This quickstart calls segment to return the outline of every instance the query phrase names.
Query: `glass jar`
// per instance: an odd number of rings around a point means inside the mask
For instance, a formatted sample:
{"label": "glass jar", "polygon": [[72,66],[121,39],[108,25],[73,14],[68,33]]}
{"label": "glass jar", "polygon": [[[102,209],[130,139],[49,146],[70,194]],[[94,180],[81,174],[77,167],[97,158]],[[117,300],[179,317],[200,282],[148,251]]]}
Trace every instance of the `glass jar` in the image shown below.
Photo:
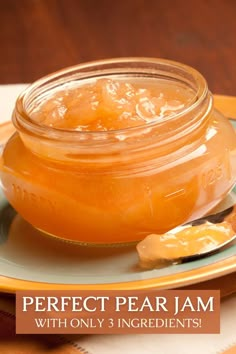
{"label": "glass jar", "polygon": [[[123,58],[88,63],[65,69],[36,81],[21,94],[17,101],[13,115],[13,122],[17,131],[6,144],[2,157],[1,170],[1,180],[6,197],[19,214],[33,226],[49,235],[83,244],[119,244],[135,242],[140,240],[150,233],[163,233],[175,226],[202,216],[218,204],[234,186],[236,174],[236,134],[227,119],[214,109],[213,98],[202,75],[192,68],[182,64],[166,60],[142,58]],[[47,99],[52,93],[69,85],[80,85],[98,78],[112,78],[125,80],[146,79],[154,83],[163,80],[168,85],[179,85],[193,92],[191,104],[179,112],[165,119],[153,121],[140,126],[114,131],[81,131],[61,130],[40,124],[31,119],[31,108]]]}

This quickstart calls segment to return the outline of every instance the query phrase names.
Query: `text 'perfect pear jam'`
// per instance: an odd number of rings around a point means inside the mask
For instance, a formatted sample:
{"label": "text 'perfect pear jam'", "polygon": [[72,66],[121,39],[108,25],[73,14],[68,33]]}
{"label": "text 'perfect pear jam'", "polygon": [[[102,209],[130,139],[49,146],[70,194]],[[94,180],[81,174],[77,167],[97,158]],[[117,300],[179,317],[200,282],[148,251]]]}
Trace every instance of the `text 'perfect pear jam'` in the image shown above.
{"label": "text 'perfect pear jam'", "polygon": [[214,109],[213,99],[205,80],[196,70],[179,63],[159,59],[133,58],[124,58],[81,64],[50,75],[35,82],[18,98],[13,116],[13,121],[17,131],[10,139],[4,149],[1,167],[1,181],[7,198],[20,215],[35,227],[50,235],[83,244],[112,244],[136,242],[153,233],[161,234],[187,221],[203,216],[221,201],[234,185],[236,173],[236,140],[234,131],[227,119]]}

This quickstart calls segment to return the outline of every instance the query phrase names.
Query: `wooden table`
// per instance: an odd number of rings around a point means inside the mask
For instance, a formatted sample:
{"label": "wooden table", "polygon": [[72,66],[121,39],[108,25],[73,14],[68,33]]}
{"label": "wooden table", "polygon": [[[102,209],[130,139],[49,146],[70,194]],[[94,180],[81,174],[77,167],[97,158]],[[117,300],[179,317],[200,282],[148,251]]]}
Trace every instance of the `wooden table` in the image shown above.
{"label": "wooden table", "polygon": [[230,0],[98,0],[0,0],[0,42],[1,46],[0,65],[0,84],[22,82],[30,82],[44,75],[63,67],[76,64],[80,62],[104,58],[122,56],[140,56],[161,57],[180,61],[193,66],[203,73],[207,80],[212,91],[218,93],[236,95],[236,0]]}

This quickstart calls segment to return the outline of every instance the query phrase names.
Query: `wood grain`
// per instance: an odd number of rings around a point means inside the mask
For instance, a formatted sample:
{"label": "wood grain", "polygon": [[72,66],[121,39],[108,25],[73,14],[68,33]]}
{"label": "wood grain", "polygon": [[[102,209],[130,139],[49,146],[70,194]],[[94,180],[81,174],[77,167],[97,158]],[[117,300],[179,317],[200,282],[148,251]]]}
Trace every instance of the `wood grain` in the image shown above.
{"label": "wood grain", "polygon": [[102,0],[0,0],[0,41],[1,45],[0,66],[0,84],[22,82],[30,82],[46,74],[63,67],[90,60],[112,57],[129,56],[138,56],[161,57],[180,61],[190,65],[201,71],[206,78],[212,91],[232,95],[236,94],[236,42],[235,38],[236,30],[236,1],[232,0],[136,0],[114,1]]}

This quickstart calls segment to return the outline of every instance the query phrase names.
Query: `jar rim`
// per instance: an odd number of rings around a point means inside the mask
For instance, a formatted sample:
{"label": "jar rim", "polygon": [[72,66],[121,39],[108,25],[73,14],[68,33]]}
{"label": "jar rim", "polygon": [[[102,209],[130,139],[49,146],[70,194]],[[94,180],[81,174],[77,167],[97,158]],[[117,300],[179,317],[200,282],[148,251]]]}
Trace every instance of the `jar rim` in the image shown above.
{"label": "jar rim", "polygon": [[[115,58],[91,61],[67,67],[47,75],[37,80],[28,86],[18,97],[16,103],[12,118],[14,124],[17,130],[25,132],[30,132],[35,135],[50,139],[70,141],[79,137],[89,137],[97,141],[106,139],[114,135],[129,135],[133,136],[142,130],[156,127],[160,124],[171,121],[175,119],[181,119],[181,117],[194,111],[205,99],[208,93],[208,86],[206,81],[200,72],[190,66],[176,61],[160,58],[138,57],[122,57],[120,58]],[[191,76],[194,81],[196,90],[193,103],[179,112],[167,117],[163,120],[154,119],[150,122],[146,122],[137,126],[124,128],[118,130],[98,131],[84,131],[60,129],[41,124],[31,119],[27,112],[26,103],[32,93],[42,87],[53,82],[58,84],[65,83],[65,77],[70,79],[76,75],[77,79],[82,79],[97,72],[97,77],[101,76],[102,72],[101,67],[110,66],[110,75],[112,75],[112,66],[114,71],[116,66],[127,70],[131,65],[136,63],[135,70],[139,70],[139,74],[150,73],[157,76],[157,69],[154,69],[154,66],[162,66],[162,68],[171,69],[173,75],[175,70]],[[150,68],[146,68],[149,64]]]}

